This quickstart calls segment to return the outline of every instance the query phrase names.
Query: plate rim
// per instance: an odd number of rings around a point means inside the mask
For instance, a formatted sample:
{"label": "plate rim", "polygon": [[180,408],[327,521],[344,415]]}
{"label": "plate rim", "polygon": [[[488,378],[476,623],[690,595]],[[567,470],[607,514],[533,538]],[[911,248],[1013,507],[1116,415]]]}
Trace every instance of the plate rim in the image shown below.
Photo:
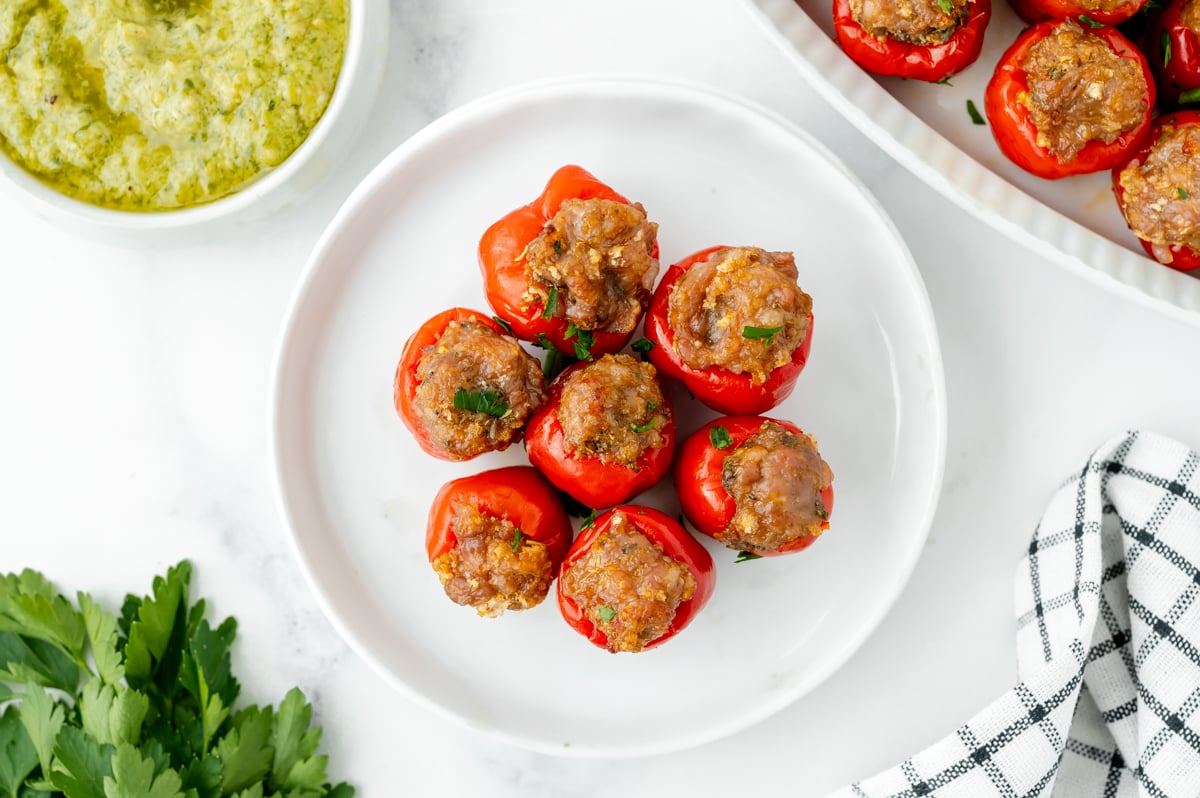
{"label": "plate rim", "polygon": [[1115,294],[1189,324],[1200,325],[1200,280],[1168,268],[1107,238],[1031,196],[985,166],[950,141],[854,64],[795,0],[739,0],[747,14],[812,87],[860,132],[929,186],[988,225],[1059,266]]}
{"label": "plate rim", "polygon": [[[309,256],[289,300],[275,344],[268,395],[267,429],[274,504],[295,560],[321,610],[349,648],[398,693],[456,725],[527,750],[567,758],[633,759],[693,748],[752,727],[816,689],[843,666],[877,630],[909,584],[930,533],[944,482],[948,420],[943,354],[928,292],[907,243],[878,199],[840,159],[810,133],[777,112],[735,93],[696,81],[626,73],[600,72],[525,82],[475,99],[437,118],[401,142],[360,181],[325,228]],[[555,97],[579,92],[627,93],[631,96],[664,96],[702,106],[757,117],[757,123],[773,125],[810,148],[847,178],[863,199],[870,204],[904,256],[904,278],[910,283],[920,316],[918,328],[928,343],[932,466],[916,532],[893,571],[897,577],[860,628],[823,666],[773,701],[764,701],[753,710],[716,725],[663,739],[659,745],[634,747],[587,745],[570,747],[491,726],[482,726],[424,694],[392,670],[373,652],[371,644],[357,633],[323,583],[293,521],[295,510],[286,489],[281,449],[285,431],[281,412],[285,396],[282,390],[299,312],[309,299],[315,279],[329,264],[322,264],[341,229],[370,204],[372,196],[389,177],[447,133],[523,102],[553,102]]]}

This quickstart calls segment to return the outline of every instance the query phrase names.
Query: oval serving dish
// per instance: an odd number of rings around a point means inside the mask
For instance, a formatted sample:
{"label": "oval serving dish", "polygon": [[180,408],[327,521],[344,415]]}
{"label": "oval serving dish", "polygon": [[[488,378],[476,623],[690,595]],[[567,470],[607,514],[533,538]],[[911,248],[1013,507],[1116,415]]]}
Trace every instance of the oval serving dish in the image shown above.
{"label": "oval serving dish", "polygon": [[1001,154],[988,127],[973,123],[965,105],[969,99],[981,110],[985,86],[1000,56],[1025,26],[1005,0],[997,0],[980,59],[945,85],[871,76],[849,59],[834,42],[830,0],[742,0],[749,12],[815,89],[862,132],[914,174],[977,217],[1059,265],[1110,290],[1191,323],[1200,323],[1200,281],[1146,258],[1117,208],[1108,172],[1054,181],[1042,180],[1022,171]]}

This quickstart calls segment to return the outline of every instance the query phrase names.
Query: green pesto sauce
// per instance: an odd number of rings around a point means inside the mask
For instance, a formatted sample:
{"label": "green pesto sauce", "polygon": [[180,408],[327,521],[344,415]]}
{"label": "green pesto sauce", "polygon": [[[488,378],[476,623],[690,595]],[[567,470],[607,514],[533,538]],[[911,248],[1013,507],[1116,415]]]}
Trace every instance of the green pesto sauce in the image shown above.
{"label": "green pesto sauce", "polygon": [[168,210],[208,202],[226,195],[285,160],[304,140],[328,106],[342,62],[347,30],[347,0],[0,0],[0,149],[24,169],[64,194],[107,208],[140,211]]}

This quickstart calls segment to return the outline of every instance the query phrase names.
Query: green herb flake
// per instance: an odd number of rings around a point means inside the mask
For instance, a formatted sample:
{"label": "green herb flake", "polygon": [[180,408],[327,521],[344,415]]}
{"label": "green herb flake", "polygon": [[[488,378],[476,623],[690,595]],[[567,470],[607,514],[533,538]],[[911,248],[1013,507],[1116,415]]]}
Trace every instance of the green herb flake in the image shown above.
{"label": "green herb flake", "polygon": [[632,431],[638,434],[644,433],[652,429],[656,426],[658,418],[657,415],[648,422],[644,424],[637,424],[631,423],[630,428]]}
{"label": "green herb flake", "polygon": [[517,552],[523,543],[524,537],[522,530],[519,527],[514,529],[513,541],[510,546],[510,550],[513,552]]}
{"label": "green herb flake", "polygon": [[592,509],[585,518],[581,526],[581,530],[594,528],[598,513],[595,509]]}
{"label": "green herb flake", "polygon": [[952,0],[937,0],[937,4],[939,8],[944,14],[950,16],[953,12],[954,8]]}
{"label": "green herb flake", "polygon": [[1167,31],[1163,30],[1160,36],[1160,49],[1163,67],[1168,69],[1172,54],[1172,47],[1170,37]]}
{"label": "green herb flake", "polygon": [[1093,19],[1086,14],[1084,15],[1079,15],[1078,19],[1083,24],[1092,29],[1099,29],[1104,27],[1104,24]]}
{"label": "green herb flake", "polygon": [[543,349],[551,351],[557,351],[556,348],[546,335],[545,333],[538,333],[536,337],[537,339],[535,345]]}
{"label": "green herb flake", "polygon": [[[1200,101],[1200,88],[1194,88],[1181,92],[1179,99],[1180,104],[1190,104]],[[1174,119],[1168,121],[1174,124]]]}
{"label": "green herb flake", "polygon": [[709,438],[712,445],[717,448],[722,450],[730,447],[733,443],[732,437],[727,429],[720,425],[715,425],[710,429]]}
{"label": "green herb flake", "polygon": [[558,304],[558,292],[557,287],[551,287],[541,316],[543,320],[549,320],[553,317],[557,310]]}
{"label": "green herb flake", "polygon": [[1176,189],[1177,194],[1180,199],[1188,199],[1189,193],[1186,189],[1177,186]]}
{"label": "green herb flake", "polygon": [[597,615],[602,622],[610,622],[616,617],[617,613],[613,608],[606,606],[600,606],[597,611]]}
{"label": "green herb flake", "polygon": [[953,86],[949,76],[935,82],[938,85]]}
{"label": "green herb flake", "polygon": [[560,371],[560,354],[556,349],[551,346],[542,364],[542,371],[544,380],[548,382],[554,378]]}
{"label": "green herb flake", "polygon": [[276,106],[276,103],[274,99],[273,99],[269,101],[268,107],[268,111],[274,111]]}
{"label": "green herb flake", "polygon": [[762,555],[743,550],[739,552],[734,562],[737,563],[761,559]]}
{"label": "green herb flake", "polygon": [[453,398],[453,405],[455,409],[486,413],[498,418],[504,416],[508,411],[508,404],[502,400],[504,395],[498,391],[470,391],[460,388],[455,391]]}
{"label": "green herb flake", "polygon": [[782,326],[764,327],[747,326],[743,326],[742,337],[749,340],[763,340],[767,346],[771,345],[775,336],[784,328]]}
{"label": "green herb flake", "polygon": [[575,355],[579,360],[592,361],[593,359],[591,349],[594,344],[594,334],[589,330],[585,330],[579,329],[573,322],[568,324],[564,337],[567,340],[573,340],[573,344]]}
{"label": "green herb flake", "polygon": [[498,316],[492,316],[491,318],[506,331],[510,336],[513,332],[510,323]]}
{"label": "green herb flake", "polygon": [[654,342],[644,337],[638,339],[631,344],[631,349],[642,354],[648,354],[656,345]]}
{"label": "green herb flake", "polygon": [[828,510],[822,498],[819,495],[816,499],[814,509],[817,516],[823,520],[828,520]]}
{"label": "green herb flake", "polygon": [[985,119],[979,111],[974,103],[972,99],[966,99],[966,108],[969,116],[973,124],[981,126],[986,124]]}

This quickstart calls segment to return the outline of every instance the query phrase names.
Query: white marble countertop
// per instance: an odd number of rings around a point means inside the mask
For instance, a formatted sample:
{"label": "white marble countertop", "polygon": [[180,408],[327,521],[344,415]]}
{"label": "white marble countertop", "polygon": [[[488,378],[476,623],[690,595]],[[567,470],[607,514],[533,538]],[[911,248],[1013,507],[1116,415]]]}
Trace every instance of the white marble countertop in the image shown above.
{"label": "white marble countertop", "polygon": [[[1200,446],[1200,373],[1189,368],[1200,345],[1200,328],[1167,318],[1064,271],[985,227],[897,166],[805,86],[735,1],[619,0],[589,5],[538,0],[393,0],[391,56],[381,96],[358,150],[311,201],[256,226],[186,248],[101,245],[57,231],[28,212],[17,197],[0,198],[0,571],[38,568],[69,590],[88,589],[110,606],[184,556],[195,563],[194,596],[208,596],[213,614],[236,614],[241,627],[234,660],[247,701],[276,701],[295,683],[313,698],[335,778],[352,780],[364,797],[404,795],[574,796],[817,795],[893,763],[951,730],[1009,685],[1016,675],[1010,588],[1016,563],[1054,486],[1096,445],[1128,427],[1150,428]],[[352,186],[391,148],[439,114],[498,88],[552,75],[600,71],[634,72],[694,79],[740,93],[788,115],[833,149],[874,191],[905,236],[928,286],[942,341],[949,400],[949,445],[941,503],[925,551],[907,589],[881,627],[844,668],[808,696],[757,726],[695,750],[618,763],[537,756],[475,735],[395,694],[341,642],[304,586],[273,504],[268,468],[266,410],[270,360],[287,301],[310,248]]]}

